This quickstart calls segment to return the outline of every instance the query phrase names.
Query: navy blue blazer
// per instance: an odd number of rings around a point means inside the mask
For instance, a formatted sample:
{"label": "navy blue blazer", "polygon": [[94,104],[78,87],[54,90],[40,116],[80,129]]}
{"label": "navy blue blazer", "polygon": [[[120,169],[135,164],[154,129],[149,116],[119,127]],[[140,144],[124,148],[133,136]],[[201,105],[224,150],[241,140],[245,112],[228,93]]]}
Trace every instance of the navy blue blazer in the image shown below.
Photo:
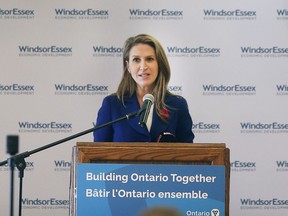
{"label": "navy blue blazer", "polygon": [[[94,131],[94,142],[157,142],[160,134],[164,132],[169,132],[176,136],[176,142],[193,142],[194,136],[192,129],[192,119],[189,113],[187,102],[183,97],[171,95],[165,98],[165,103],[169,106],[168,117],[165,123],[156,113],[154,105],[154,109],[152,123],[150,133],[146,127],[141,127],[139,124],[139,116],[127,119],[121,121]],[[115,94],[113,94],[104,98],[102,105],[98,112],[98,116],[96,122],[96,126],[98,126],[122,117],[130,113],[138,111],[140,107],[136,94],[129,98],[125,99],[125,107]]]}

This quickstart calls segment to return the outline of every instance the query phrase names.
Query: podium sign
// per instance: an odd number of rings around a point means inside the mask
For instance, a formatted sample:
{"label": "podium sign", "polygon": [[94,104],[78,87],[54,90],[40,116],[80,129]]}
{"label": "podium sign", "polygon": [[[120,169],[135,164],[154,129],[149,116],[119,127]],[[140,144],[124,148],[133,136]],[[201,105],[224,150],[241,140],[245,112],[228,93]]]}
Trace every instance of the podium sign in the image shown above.
{"label": "podium sign", "polygon": [[138,216],[141,210],[157,205],[173,206],[183,212],[183,215],[192,216],[229,216],[229,211],[230,155],[230,151],[225,144],[206,143],[142,143],[136,142],[130,143],[82,142],[73,147],[72,160],[70,176],[70,195],[69,216],[95,216],[99,215],[104,216]]}
{"label": "podium sign", "polygon": [[137,216],[141,210],[154,206],[168,206],[173,207],[181,211],[183,215],[200,215],[225,216],[225,166],[190,165],[160,164],[134,164],[90,163],[77,164],[77,197],[76,202],[77,216]]}

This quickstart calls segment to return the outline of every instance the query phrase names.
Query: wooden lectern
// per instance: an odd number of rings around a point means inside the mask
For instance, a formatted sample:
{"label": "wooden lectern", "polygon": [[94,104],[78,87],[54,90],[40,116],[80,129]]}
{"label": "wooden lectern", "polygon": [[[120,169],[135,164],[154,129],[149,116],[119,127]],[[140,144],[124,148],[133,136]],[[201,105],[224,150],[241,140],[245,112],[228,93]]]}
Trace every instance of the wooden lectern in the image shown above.
{"label": "wooden lectern", "polygon": [[70,189],[70,215],[75,215],[75,200],[74,198],[76,185],[75,172],[75,167],[77,163],[107,163],[142,164],[168,164],[191,165],[207,165],[216,166],[218,165],[225,166],[225,180],[226,178],[225,187],[225,215],[229,216],[229,197],[230,175],[230,153],[225,144],[207,144],[201,143],[197,144],[187,143],[114,143],[101,142],[97,143],[89,142],[79,142],[73,149]]}

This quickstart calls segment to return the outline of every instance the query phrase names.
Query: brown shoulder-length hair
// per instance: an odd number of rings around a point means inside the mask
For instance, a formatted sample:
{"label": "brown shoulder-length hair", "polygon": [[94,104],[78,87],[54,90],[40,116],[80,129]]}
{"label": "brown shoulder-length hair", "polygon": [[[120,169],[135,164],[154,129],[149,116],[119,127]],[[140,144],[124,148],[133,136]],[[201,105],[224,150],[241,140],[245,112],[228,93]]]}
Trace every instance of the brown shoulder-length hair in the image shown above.
{"label": "brown shoulder-length hair", "polygon": [[166,95],[172,95],[168,90],[168,82],[169,84],[171,74],[170,67],[167,57],[161,44],[156,39],[149,35],[145,34],[140,34],[133,37],[128,38],[124,43],[123,54],[123,75],[119,85],[116,93],[118,98],[124,103],[125,96],[131,97],[135,93],[136,89],[136,84],[129,72],[127,66],[127,62],[129,62],[129,57],[130,51],[135,45],[140,44],[145,44],[150,46],[154,49],[156,57],[158,64],[158,75],[155,81],[153,89],[151,93],[155,98],[156,111],[159,116],[165,121],[165,113],[163,113],[163,109],[167,111],[168,107],[165,103],[164,99]]}

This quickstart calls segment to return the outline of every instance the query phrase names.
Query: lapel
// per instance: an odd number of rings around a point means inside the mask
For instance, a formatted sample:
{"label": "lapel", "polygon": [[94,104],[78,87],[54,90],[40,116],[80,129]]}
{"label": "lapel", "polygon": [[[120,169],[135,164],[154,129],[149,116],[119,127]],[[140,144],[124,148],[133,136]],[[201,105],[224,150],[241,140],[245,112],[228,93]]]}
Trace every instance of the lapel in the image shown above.
{"label": "lapel", "polygon": [[[129,99],[125,99],[125,107],[123,107],[125,115],[126,114],[130,114],[128,113],[134,112],[140,110],[140,106],[138,102],[138,100],[136,94],[133,94],[133,96],[128,98]],[[141,127],[139,124],[139,117],[137,116],[134,117],[128,120],[128,122],[133,129],[137,131],[137,132],[147,136],[150,136],[148,131],[146,127]]]}
{"label": "lapel", "polygon": [[[151,128],[151,136],[157,138],[160,134],[161,132],[165,132],[169,126],[172,122],[170,120],[174,118],[173,117],[171,112],[169,112],[169,119],[167,119],[167,122],[162,121],[162,119],[156,114],[155,105],[154,107],[153,114],[153,118]],[[133,94],[133,96],[126,99],[125,100],[125,107],[123,107],[123,112],[126,114],[140,110],[140,107],[136,94]],[[137,116],[133,118],[128,120],[128,122],[133,129],[139,133],[144,135],[148,137],[150,137],[150,135],[146,127],[141,127],[139,124],[139,117]]]}
{"label": "lapel", "polygon": [[[156,114],[155,107],[154,108],[154,112],[153,119],[152,123],[151,130],[154,134],[150,134],[158,139],[159,134],[163,132],[168,132],[170,127],[176,123],[172,120],[177,118],[175,118],[175,112],[173,112],[169,111],[168,118],[166,121],[164,121]],[[165,99],[165,103],[169,105],[170,104],[172,103],[173,97],[166,97]]]}
{"label": "lapel", "polygon": [[154,136],[157,137],[159,136],[161,132],[165,132],[167,130],[168,126],[168,122],[164,122],[156,113],[155,107],[154,106],[153,119],[151,128],[151,132],[153,131],[155,133]]}

